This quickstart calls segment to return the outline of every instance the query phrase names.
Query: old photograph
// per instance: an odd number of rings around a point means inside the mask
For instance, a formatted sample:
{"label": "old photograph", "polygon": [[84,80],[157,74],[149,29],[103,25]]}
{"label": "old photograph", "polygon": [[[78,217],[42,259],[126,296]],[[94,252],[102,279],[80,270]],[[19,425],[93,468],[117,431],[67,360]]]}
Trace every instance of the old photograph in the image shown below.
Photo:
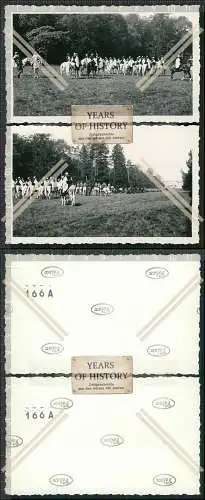
{"label": "old photograph", "polygon": [[62,243],[73,242],[146,242],[177,243],[198,241],[198,185],[199,181],[198,162],[198,126],[136,126],[133,130],[133,143],[128,145],[99,143],[77,145],[72,143],[70,126],[17,126],[9,127],[7,139],[7,162],[6,177],[7,211],[6,223],[7,229],[7,240],[15,242],[58,242]]}
{"label": "old photograph", "polygon": [[72,105],[120,104],[133,106],[133,115],[137,121],[151,117],[160,120],[164,117],[169,121],[198,121],[199,67],[199,17],[198,6],[177,6],[171,10],[168,6],[151,8],[117,7],[46,7],[20,6],[16,9],[10,6],[7,10],[5,30],[7,53],[7,84],[10,95],[9,121],[17,122],[22,121],[45,121],[45,117],[62,117],[61,121],[69,120]]}
{"label": "old photograph", "polygon": [[[115,395],[105,394],[81,396],[72,392],[71,378],[59,377],[14,377],[7,379],[6,392],[6,427],[8,443],[6,453],[6,469],[12,472],[6,472],[6,495],[11,496],[49,495],[59,497],[63,495],[67,497],[75,495],[101,495],[132,495],[161,497],[172,496],[200,496],[200,385],[197,377],[153,377],[133,379],[133,394]],[[167,400],[171,403],[166,410],[160,409]]]}
{"label": "old photograph", "polygon": [[63,374],[74,373],[72,357],[131,355],[133,359],[133,371],[134,375],[153,374],[158,375],[179,373],[186,375],[199,373],[199,330],[200,284],[200,257],[196,254],[166,254],[110,255],[61,255],[51,252],[42,254],[39,249],[37,254],[6,254],[6,305],[5,309],[6,329],[6,373],[38,374],[36,373]]}

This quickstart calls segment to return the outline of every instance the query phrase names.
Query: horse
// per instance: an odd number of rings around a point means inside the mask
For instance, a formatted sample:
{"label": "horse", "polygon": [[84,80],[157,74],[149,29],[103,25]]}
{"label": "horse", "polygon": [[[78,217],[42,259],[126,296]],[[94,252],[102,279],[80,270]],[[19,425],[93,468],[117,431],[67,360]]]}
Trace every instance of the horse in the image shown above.
{"label": "horse", "polygon": [[23,59],[22,62],[23,67],[27,66],[28,65],[32,66],[33,64],[32,59],[29,57],[27,57]]}
{"label": "horse", "polygon": [[75,61],[71,61],[70,64],[70,70],[72,75],[74,75],[74,77],[79,77],[80,73],[80,63],[79,59],[75,58],[77,59]]}
{"label": "horse", "polygon": [[59,69],[61,76],[65,73],[67,77],[70,73],[71,67],[71,62],[69,61],[64,61],[66,62],[62,62]]}
{"label": "horse", "polygon": [[88,62],[87,67],[87,77],[88,77],[92,74],[93,77],[95,77],[97,73],[97,68],[98,70],[96,62],[92,59],[92,60]]}
{"label": "horse", "polygon": [[192,72],[191,65],[188,63],[182,63],[177,69],[173,64],[170,68],[171,76],[172,81],[173,79],[173,77],[176,72],[183,72],[184,74],[183,80],[192,80]]}

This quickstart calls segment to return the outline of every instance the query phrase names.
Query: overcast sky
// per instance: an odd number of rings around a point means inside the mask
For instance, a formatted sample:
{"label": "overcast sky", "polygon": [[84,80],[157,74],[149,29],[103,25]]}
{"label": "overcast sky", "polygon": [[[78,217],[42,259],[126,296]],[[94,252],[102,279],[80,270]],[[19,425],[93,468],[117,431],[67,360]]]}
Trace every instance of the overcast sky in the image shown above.
{"label": "overcast sky", "polygon": [[[154,15],[159,13],[164,13],[169,14],[169,17],[173,17],[177,18],[182,16],[185,17],[192,22],[192,21],[196,19],[197,15],[195,10],[188,12],[184,10],[179,12],[171,12],[171,13],[166,10],[167,11],[162,12],[162,9],[160,9],[160,12],[159,12],[156,7],[156,11],[154,8],[153,11],[145,12],[136,11],[135,14],[139,15],[141,17],[145,17],[147,18]],[[128,13],[123,15],[127,16],[125,15],[130,15],[130,12],[129,11]],[[198,6],[193,6],[196,7]],[[176,5],[175,7],[177,7]]]}
{"label": "overcast sky", "polygon": [[[193,125],[185,126],[171,126],[167,125],[161,126],[154,125],[155,126],[142,125],[133,127],[133,143],[128,145],[123,145],[124,152],[127,160],[131,160],[135,164],[139,162],[143,159],[148,163],[150,167],[166,181],[181,181],[181,169],[186,169],[186,162],[189,150],[196,148],[198,141],[198,127]],[[49,134],[55,139],[63,139],[68,145],[72,145],[71,136],[71,127],[65,126],[51,126],[44,125],[40,126],[13,126],[12,131],[20,135],[29,136],[38,133],[44,133]],[[111,152],[113,146],[109,146]]]}

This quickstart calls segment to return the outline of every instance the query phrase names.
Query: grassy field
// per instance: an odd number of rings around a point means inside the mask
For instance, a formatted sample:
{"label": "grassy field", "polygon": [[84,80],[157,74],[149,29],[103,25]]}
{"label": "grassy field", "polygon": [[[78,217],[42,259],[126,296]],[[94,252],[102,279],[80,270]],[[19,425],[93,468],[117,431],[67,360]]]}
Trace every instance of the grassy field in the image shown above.
{"label": "grassy field", "polygon": [[[82,78],[78,79],[72,78],[68,78],[68,86],[65,90],[61,91],[45,76],[41,74],[39,78],[34,81],[31,68],[25,67],[22,77],[19,80],[14,69],[14,115],[18,116],[25,115],[37,116],[44,115],[71,115],[71,105],[103,104],[107,105],[112,104],[133,105],[133,115],[192,115],[192,82],[188,81],[181,81],[182,74],[178,73],[172,82],[169,75],[161,76],[146,90],[142,93],[136,86],[136,77],[130,76],[125,76],[98,77],[93,79]],[[59,68],[55,67],[55,68],[59,74]]]}
{"label": "grassy field", "polygon": [[23,237],[91,237],[97,236],[102,237],[158,237],[176,236],[180,237],[187,236],[187,220],[180,210],[174,206],[162,193],[156,192],[148,192],[150,193],[126,194],[114,194],[108,198],[91,196],[92,197],[77,196],[76,205],[75,207],[68,205],[62,208],[60,199],[44,200],[36,200],[31,205],[14,223],[14,236]]}

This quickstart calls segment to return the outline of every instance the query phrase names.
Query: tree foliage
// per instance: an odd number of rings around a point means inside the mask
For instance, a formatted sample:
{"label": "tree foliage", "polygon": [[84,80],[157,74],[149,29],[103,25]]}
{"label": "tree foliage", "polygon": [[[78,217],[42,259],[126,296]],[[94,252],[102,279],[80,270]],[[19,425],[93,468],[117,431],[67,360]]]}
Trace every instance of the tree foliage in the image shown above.
{"label": "tree foliage", "polygon": [[72,160],[70,160],[70,148],[63,140],[54,140],[47,134],[37,134],[28,137],[15,134],[13,136],[13,172],[14,178],[19,176],[24,178],[36,176],[38,178],[40,178],[47,173],[50,168],[62,158],[67,159],[72,167]]}
{"label": "tree foliage", "polygon": [[107,183],[109,182],[109,177],[108,160],[109,150],[107,145],[105,144],[91,144],[89,150],[90,158],[92,162],[93,168],[92,178],[94,182]]}
{"label": "tree foliage", "polygon": [[116,144],[113,148],[112,155],[113,164],[114,172],[114,182],[117,187],[127,187],[128,185],[128,174],[126,166],[126,159],[123,150],[122,146],[120,144]]}
{"label": "tree foliage", "polygon": [[182,184],[183,189],[189,192],[189,195],[192,200],[192,152],[190,149],[188,156],[188,158],[186,164],[187,169],[184,172],[182,169],[182,176],[183,186]]}
{"label": "tree foliage", "polygon": [[148,189],[155,187],[151,181],[148,178],[142,171],[138,165],[133,165],[128,159],[127,163],[128,179],[128,183],[129,185],[133,190],[141,188]]}
{"label": "tree foliage", "polygon": [[[14,179],[19,176],[25,178],[36,176],[38,180],[43,176],[61,159],[65,159],[68,165],[67,169],[70,179],[72,176],[73,182],[85,181],[91,186],[96,182],[110,184],[117,188],[130,188],[134,191],[142,188],[146,189],[155,188],[155,186],[142,171],[139,166],[126,159],[123,147],[119,144],[114,145],[110,151],[106,144],[90,144],[79,146],[73,154],[73,148],[61,139],[55,139],[48,134],[35,134],[28,137],[15,134],[13,136],[13,175]],[[184,190],[188,191],[191,198],[192,192],[192,151],[190,150],[186,165],[186,169],[181,171]],[[150,173],[153,174],[150,168]]]}
{"label": "tree foliage", "polygon": [[[14,29],[26,39],[49,63],[60,64],[65,58],[68,53],[77,52],[81,57],[85,55],[85,52],[92,53],[97,53],[104,57],[116,56],[115,57],[146,55],[160,57],[166,54],[173,46],[186,32],[191,30],[191,22],[185,17],[173,18],[167,14],[158,14],[145,18],[135,14],[124,16],[117,14],[83,15],[85,14],[57,15],[51,14],[45,15],[38,14],[34,15],[16,14],[13,17]],[[189,47],[185,50],[190,54],[191,48]]]}

